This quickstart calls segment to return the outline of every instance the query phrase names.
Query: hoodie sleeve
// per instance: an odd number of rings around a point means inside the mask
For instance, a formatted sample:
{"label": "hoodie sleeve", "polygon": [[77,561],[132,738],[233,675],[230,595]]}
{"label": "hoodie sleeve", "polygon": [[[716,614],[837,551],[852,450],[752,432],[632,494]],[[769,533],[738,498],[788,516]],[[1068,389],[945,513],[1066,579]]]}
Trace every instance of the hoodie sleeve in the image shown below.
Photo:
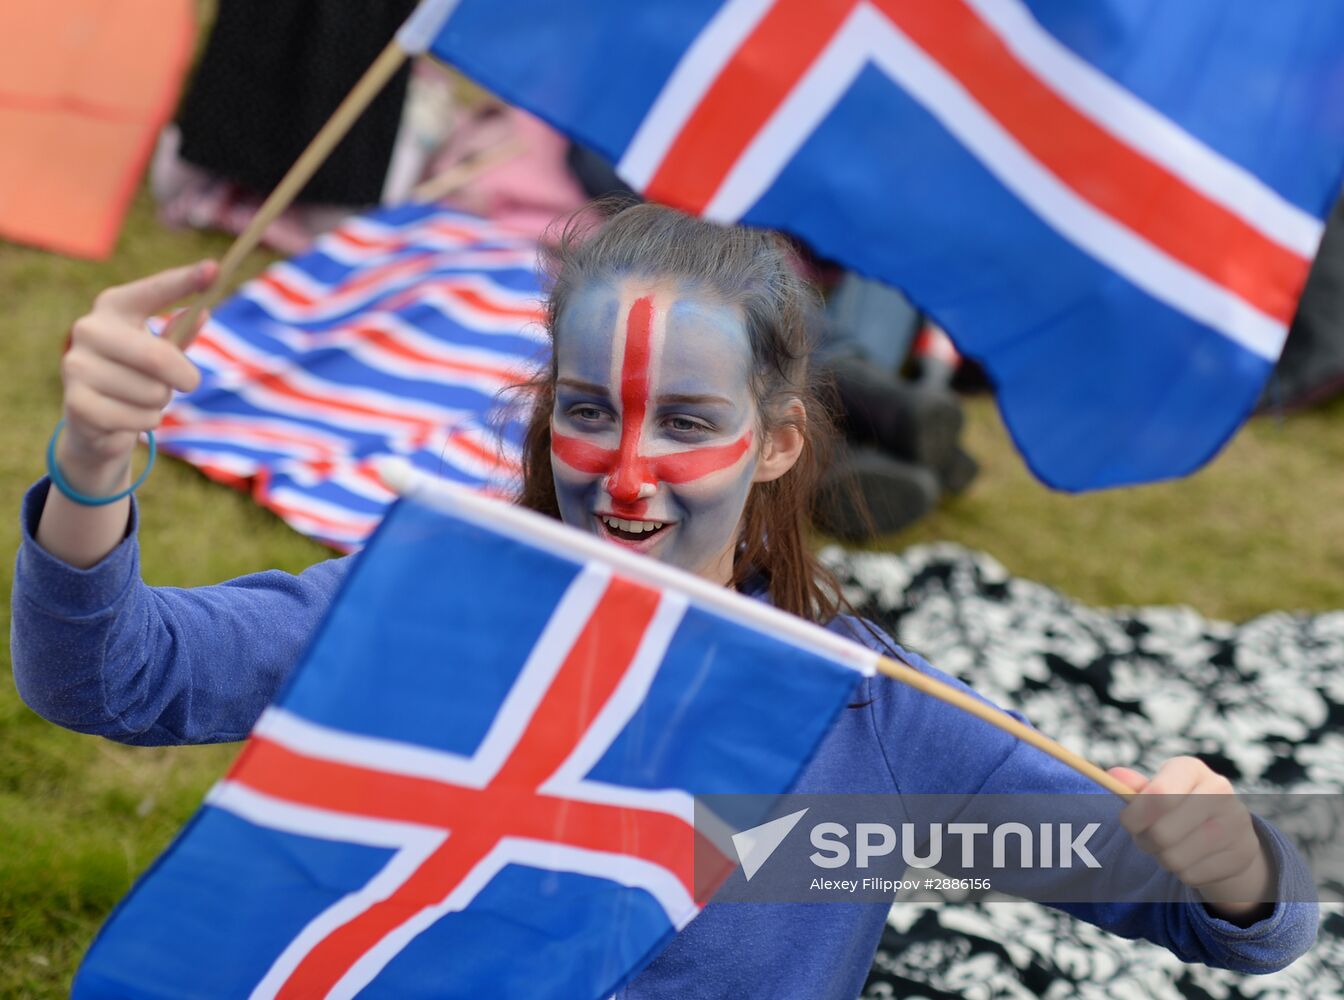
{"label": "hoodie sleeve", "polygon": [[35,711],[56,724],[130,744],[151,745],[221,742],[242,739],[290,672],[345,575],[350,557],[324,561],[297,575],[271,570],[211,586],[188,588],[149,587],[141,580],[137,539],[138,513],[134,499],[127,533],[119,545],[94,567],[79,570],[52,556],[35,541],[35,530],[50,484],[46,478],[31,488],[24,499],[12,597],[11,648],[15,682],[22,699]]}

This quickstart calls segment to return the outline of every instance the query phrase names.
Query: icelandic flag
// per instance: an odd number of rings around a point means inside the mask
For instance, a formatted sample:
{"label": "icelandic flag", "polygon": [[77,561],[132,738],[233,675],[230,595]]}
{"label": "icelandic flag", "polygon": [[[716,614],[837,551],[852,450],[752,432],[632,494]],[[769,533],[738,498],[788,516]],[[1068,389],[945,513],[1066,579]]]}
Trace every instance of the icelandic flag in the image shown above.
{"label": "icelandic flag", "polygon": [[513,997],[599,1000],[631,978],[690,920],[731,870],[732,847],[692,817],[694,795],[787,791],[863,675],[872,672],[877,654],[839,636],[531,513],[412,472],[408,498],[397,502],[357,561],[299,668],[195,817],[109,918],[76,976],[74,997]]}
{"label": "icelandic flag", "polygon": [[395,455],[426,471],[486,492],[508,493],[516,476],[522,421],[502,419],[499,392],[524,380],[546,351],[535,240],[492,222],[430,204],[408,204],[353,217],[317,240],[310,251],[271,266],[216,309],[188,352],[204,375],[196,391],[176,397],[157,432],[160,448],[197,466],[209,477],[243,489],[302,533],[344,551],[361,546],[394,497],[375,472],[378,461]]}
{"label": "icelandic flag", "polygon": [[1249,414],[1278,355],[1344,170],[1344,4],[1305,0],[684,0],[426,0],[400,34],[405,48],[428,51],[609,157],[625,180],[649,197],[719,220],[788,230],[825,256],[902,288],[989,371],[1015,441],[1037,476],[1055,487],[1078,490],[1180,476],[1209,460]]}

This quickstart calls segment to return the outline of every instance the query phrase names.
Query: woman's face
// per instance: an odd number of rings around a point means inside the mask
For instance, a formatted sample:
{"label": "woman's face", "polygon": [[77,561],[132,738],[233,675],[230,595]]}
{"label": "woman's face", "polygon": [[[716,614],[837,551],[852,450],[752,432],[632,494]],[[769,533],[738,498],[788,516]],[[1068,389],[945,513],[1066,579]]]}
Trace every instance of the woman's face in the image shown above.
{"label": "woman's face", "polygon": [[561,517],[568,524],[723,584],[730,579],[739,522],[759,464],[758,415],[749,384],[752,350],[738,309],[664,282],[628,279],[579,287],[556,324],[557,382],[551,424],[553,474]]}

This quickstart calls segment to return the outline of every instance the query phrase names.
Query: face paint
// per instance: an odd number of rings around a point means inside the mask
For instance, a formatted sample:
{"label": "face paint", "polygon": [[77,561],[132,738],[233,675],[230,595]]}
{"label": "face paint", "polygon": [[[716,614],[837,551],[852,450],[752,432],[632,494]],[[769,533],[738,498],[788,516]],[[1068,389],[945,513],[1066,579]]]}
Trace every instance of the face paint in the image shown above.
{"label": "face paint", "polygon": [[616,285],[593,285],[579,291],[567,306],[557,331],[557,388],[552,420],[552,461],[561,515],[566,522],[681,567],[726,582],[739,523],[756,464],[753,442],[756,416],[750,390],[750,345],[740,316],[736,309],[667,287],[629,280]]}

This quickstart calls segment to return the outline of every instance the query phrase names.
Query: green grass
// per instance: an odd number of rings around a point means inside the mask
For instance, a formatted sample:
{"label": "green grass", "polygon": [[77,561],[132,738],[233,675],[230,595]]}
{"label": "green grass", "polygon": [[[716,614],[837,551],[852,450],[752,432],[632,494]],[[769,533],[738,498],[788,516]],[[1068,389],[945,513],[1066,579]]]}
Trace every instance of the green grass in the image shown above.
{"label": "green grass", "polygon": [[1190,477],[1176,481],[1080,495],[1053,492],[1034,480],[1011,444],[991,399],[979,398],[969,405],[967,446],[982,463],[983,473],[966,495],[945,504],[937,514],[881,544],[894,550],[918,542],[949,540],[993,553],[1013,573],[1041,581],[1095,605],[1188,604],[1208,616],[1239,621],[1273,610],[1321,611],[1344,607],[1344,453],[1344,400],[1289,418],[1265,417],[1249,422],[1214,461]]}
{"label": "green grass", "polygon": [[[29,712],[6,681],[0,685],[0,997],[57,997],[66,995],[75,966],[102,919],[194,810],[206,788],[232,759],[234,747],[135,749],[60,730]],[[135,204],[115,256],[103,264],[77,261],[0,243],[0,385],[0,490],[10,498],[11,515],[0,520],[0,543],[5,553],[0,581],[5,631],[7,635],[12,561],[18,542],[16,504],[23,489],[41,474],[46,441],[60,410],[58,363],[67,330],[101,288],[172,265],[224,252],[226,238],[164,231],[154,220],[148,196],[142,194]],[[143,573],[152,583],[181,585],[207,583],[272,566],[296,570],[330,554],[239,494],[210,482],[181,463],[163,461],[139,494],[151,522],[143,533]],[[2,675],[10,676],[7,646]],[[266,263],[260,254],[251,269]]]}
{"label": "green grass", "polygon": [[[1344,403],[1281,422],[1264,419],[1247,428],[1209,468],[1184,481],[1079,497],[1052,493],[1033,481],[1009,444],[991,402],[979,398],[969,406],[968,442],[985,469],[972,490],[908,532],[881,541],[886,548],[945,538],[988,551],[1013,570],[1095,604],[1186,603],[1209,615],[1237,620],[1275,609],[1322,610],[1344,606]],[[174,833],[232,757],[233,748],[131,749],[60,730],[30,714],[6,682],[0,691],[0,996],[65,996],[71,974],[101,920]],[[224,250],[224,238],[161,230],[143,193],[135,204],[116,255],[106,263],[80,262],[0,244],[0,494],[10,498],[10,516],[1,519],[3,612],[6,616],[20,492],[41,473],[44,447],[59,410],[58,360],[65,332],[101,287]],[[151,583],[185,585],[211,582],[270,566],[296,570],[327,555],[241,496],[172,461],[163,462],[143,489],[143,567]]]}

